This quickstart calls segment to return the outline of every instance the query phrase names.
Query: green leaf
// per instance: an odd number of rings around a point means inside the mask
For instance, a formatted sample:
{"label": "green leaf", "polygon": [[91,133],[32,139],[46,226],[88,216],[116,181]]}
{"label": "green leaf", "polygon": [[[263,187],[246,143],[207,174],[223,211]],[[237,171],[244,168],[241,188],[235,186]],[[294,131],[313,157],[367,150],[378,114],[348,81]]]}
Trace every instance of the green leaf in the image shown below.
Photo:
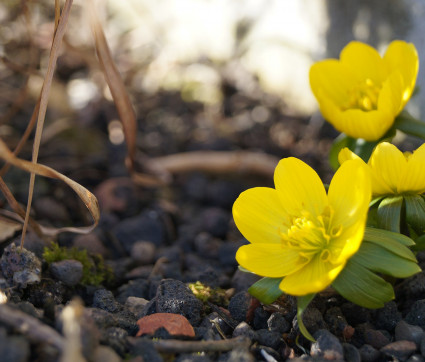
{"label": "green leaf", "polygon": [[378,207],[377,218],[378,216],[378,224],[380,228],[400,233],[400,226],[401,210],[403,202],[403,197],[398,195],[399,196],[389,196],[382,200]]}
{"label": "green leaf", "polygon": [[418,195],[405,195],[404,199],[406,203],[406,220],[407,224],[411,226],[416,233],[420,235],[425,232],[425,202],[422,196]]}
{"label": "green leaf", "polygon": [[399,244],[407,246],[412,246],[416,243],[410,238],[402,234],[397,233],[386,230],[368,227],[366,227],[363,239],[379,245],[386,248],[392,252],[399,255],[403,256],[404,248],[401,248]]}
{"label": "green leaf", "polygon": [[279,289],[279,285],[283,278],[276,278],[264,277],[252,285],[248,290],[249,293],[260,301],[265,304],[271,304],[284,293]]}
{"label": "green leaf", "polygon": [[338,155],[341,150],[347,146],[350,150],[354,150],[355,139],[352,138],[347,136],[343,133],[341,133],[334,141],[331,147],[329,155],[329,161],[331,166],[334,170],[338,169],[340,165],[338,159]]}
{"label": "green leaf", "polygon": [[372,207],[381,201],[384,197],[385,196],[379,196],[374,198],[373,198],[369,204],[370,209]]}
{"label": "green leaf", "polygon": [[313,342],[315,342],[315,340],[308,331],[305,326],[302,319],[302,314],[307,307],[310,302],[312,301],[316,294],[314,292],[313,294],[309,294],[304,296],[297,297],[297,318],[298,326],[300,330],[304,337]]}
{"label": "green leaf", "polygon": [[406,134],[418,137],[425,140],[425,123],[412,117],[407,111],[403,111],[395,120],[393,127],[401,131]]}
{"label": "green leaf", "polygon": [[415,256],[407,247],[403,246],[410,255],[409,259],[402,257],[391,252],[380,245],[364,241],[359,250],[352,258],[353,261],[373,271],[399,278],[406,278],[421,271],[421,269],[418,265]]}
{"label": "green leaf", "polygon": [[389,283],[366,268],[355,262],[352,257],[347,263],[345,267],[332,284],[333,287],[346,299],[354,303],[367,308],[380,308],[384,306],[384,304],[394,298],[394,292],[392,287]]}
{"label": "green leaf", "polygon": [[416,245],[412,247],[412,250],[416,251],[420,251],[425,250],[425,234],[424,234],[415,239],[415,241]]}

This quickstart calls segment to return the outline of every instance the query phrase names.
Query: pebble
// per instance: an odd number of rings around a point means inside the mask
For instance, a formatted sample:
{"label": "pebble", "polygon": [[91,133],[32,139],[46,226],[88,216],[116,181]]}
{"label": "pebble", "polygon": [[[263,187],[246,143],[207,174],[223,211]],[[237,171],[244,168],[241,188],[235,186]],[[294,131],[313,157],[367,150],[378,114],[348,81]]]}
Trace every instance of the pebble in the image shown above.
{"label": "pebble", "polygon": [[90,254],[96,254],[100,255],[104,258],[107,258],[111,256],[109,251],[104,245],[101,239],[96,232],[91,232],[93,233],[78,235],[73,240],[72,246],[82,250],[86,250]]}
{"label": "pebble", "polygon": [[258,337],[257,332],[253,330],[251,326],[245,322],[240,322],[236,327],[233,332],[232,337],[235,338],[241,336],[243,336],[248,338],[253,341],[257,341]]}
{"label": "pebble", "polygon": [[71,287],[77,285],[81,280],[83,276],[83,266],[81,262],[76,260],[68,259],[69,260],[64,260],[56,262],[51,263],[50,268],[53,277],[58,280],[62,282],[66,285]]}
{"label": "pebble", "polygon": [[0,264],[3,275],[11,286],[12,285],[24,288],[29,284],[34,284],[40,282],[41,278],[41,260],[35,256],[35,254],[23,248],[21,251],[20,247],[17,247],[13,244],[11,244],[5,248],[0,260]]}
{"label": "pebble", "polygon": [[[322,313],[316,308],[314,307],[308,307],[304,312],[302,316],[303,321],[306,328],[312,335],[317,331],[322,329],[326,329],[327,327],[325,322],[324,321]],[[296,327],[294,330],[298,330],[298,322],[296,316],[293,321],[293,326]]]}
{"label": "pebble", "polygon": [[156,350],[151,340],[146,338],[137,338],[134,344],[130,350],[130,354],[134,356],[138,356],[142,357],[142,361],[157,362],[162,362],[165,360],[161,356]]}
{"label": "pebble", "polygon": [[36,210],[38,218],[50,220],[51,222],[58,223],[64,223],[69,222],[70,216],[66,207],[64,204],[59,202],[50,196],[45,196],[34,199],[34,209]]}
{"label": "pebble", "polygon": [[390,332],[392,332],[397,324],[402,318],[402,314],[398,311],[396,303],[393,301],[389,301],[391,302],[386,303],[384,307],[376,310],[373,320],[373,323],[377,329],[384,329]]}
{"label": "pebble", "polygon": [[394,358],[400,361],[405,361],[416,351],[417,347],[415,343],[410,341],[397,341],[389,344],[382,348],[381,349],[380,351],[387,356]]}
{"label": "pebble", "polygon": [[282,314],[280,313],[274,312],[276,313],[272,313],[267,321],[267,326],[269,330],[277,332],[281,334],[289,332],[291,326],[290,325]]}
{"label": "pebble", "polygon": [[204,230],[213,236],[219,238],[224,239],[228,231],[230,218],[231,218],[228,212],[220,208],[212,207],[213,208],[208,208],[202,211],[201,217],[203,229]]}
{"label": "pebble", "polygon": [[267,329],[260,329],[255,331],[257,335],[258,344],[269,347],[277,351],[282,347],[285,343],[280,333],[272,331],[270,331]]}
{"label": "pebble", "polygon": [[422,300],[417,300],[412,306],[410,310],[406,316],[405,319],[406,322],[413,325],[420,326],[421,328],[425,328],[425,299],[420,299]]}
{"label": "pebble", "polygon": [[413,355],[409,357],[406,361],[407,362],[425,362],[425,358],[422,355],[418,354],[413,354]]}
{"label": "pebble", "polygon": [[96,291],[95,292],[93,296],[93,302],[92,306],[96,308],[99,308],[108,312],[113,313],[117,312],[122,309],[122,307],[115,299],[112,292],[108,290],[104,289],[100,289]]}
{"label": "pebble", "polygon": [[361,346],[359,350],[362,362],[373,362],[377,361],[380,357],[381,356],[381,352],[370,345],[366,344],[365,344]]}
{"label": "pebble", "polygon": [[349,343],[342,343],[344,358],[345,361],[352,362],[361,362],[361,356],[359,351],[356,347]]}
{"label": "pebble", "polygon": [[396,325],[395,332],[395,340],[405,340],[414,342],[418,346],[422,345],[421,344],[422,337],[424,336],[424,331],[421,327],[408,324],[406,321],[402,320]]}
{"label": "pebble", "polygon": [[268,320],[270,316],[270,313],[265,310],[262,306],[255,308],[253,320],[252,322],[254,329],[258,330],[261,329],[268,329]]}
{"label": "pebble", "polygon": [[143,240],[151,242],[157,247],[162,245],[166,239],[166,232],[165,227],[159,216],[158,212],[151,210],[139,215],[125,219],[112,229],[113,235],[117,238],[128,254],[130,254],[133,246],[137,241]]}
{"label": "pebble", "polygon": [[154,262],[156,247],[154,243],[147,241],[136,241],[133,245],[131,249],[131,256],[134,260],[142,265],[146,265],[151,264]]}
{"label": "pebble", "polygon": [[100,339],[101,343],[110,347],[121,357],[125,357],[126,352],[128,347],[128,340],[127,342],[128,332],[122,328],[116,327],[110,327],[101,331],[101,337]]}
{"label": "pebble", "polygon": [[218,258],[221,265],[234,268],[238,266],[238,264],[235,258],[237,250],[242,246],[246,244],[245,240],[238,242],[228,242],[224,243],[219,247],[218,252]]}
{"label": "pebble", "polygon": [[337,336],[342,336],[342,335],[344,331],[348,326],[348,324],[340,308],[338,307],[331,307],[325,312],[324,319],[328,326],[331,333],[335,334]]}
{"label": "pebble", "polygon": [[122,360],[118,354],[110,347],[102,345],[98,346],[94,354],[93,362],[122,362]]}
{"label": "pebble", "polygon": [[372,329],[367,329],[364,333],[364,337],[365,343],[370,345],[375,348],[379,350],[380,349],[386,345],[390,343],[390,341],[381,331]]}
{"label": "pebble", "polygon": [[30,355],[30,347],[29,343],[25,337],[21,336],[8,336],[5,328],[0,327],[0,351],[1,361],[8,362],[27,362]]}
{"label": "pebble", "polygon": [[155,300],[156,308],[156,312],[181,314],[188,319],[192,326],[198,326],[201,320],[201,315],[203,308],[202,302],[196,298],[188,287],[183,282],[172,279],[165,279],[160,282],[156,292]]}
{"label": "pebble", "polygon": [[125,307],[135,315],[137,319],[140,319],[143,315],[144,309],[145,311],[146,305],[150,302],[146,299],[137,297],[129,296],[125,302]]}
{"label": "pebble", "polygon": [[256,308],[261,304],[257,299],[253,297],[246,291],[243,292],[240,292],[236,294],[231,298],[229,302],[228,309],[233,319],[234,319],[238,322],[242,322],[245,321],[249,323],[251,322],[254,316],[254,312]]}
{"label": "pebble", "polygon": [[316,357],[322,358],[326,360],[335,360],[342,361],[344,355],[343,351],[343,347],[336,336],[335,336],[327,330],[323,329],[319,329],[319,330],[315,332],[313,336],[316,340],[311,346],[310,351],[311,356]]}
{"label": "pebble", "polygon": [[119,303],[124,304],[129,297],[148,298],[149,296],[149,281],[141,278],[139,279],[132,280],[118,288],[118,294],[116,299]]}
{"label": "pebble", "polygon": [[253,355],[248,351],[244,349],[236,349],[224,354],[223,354],[219,357],[217,361],[220,362],[235,362],[233,361],[242,362],[255,362],[255,359]]}

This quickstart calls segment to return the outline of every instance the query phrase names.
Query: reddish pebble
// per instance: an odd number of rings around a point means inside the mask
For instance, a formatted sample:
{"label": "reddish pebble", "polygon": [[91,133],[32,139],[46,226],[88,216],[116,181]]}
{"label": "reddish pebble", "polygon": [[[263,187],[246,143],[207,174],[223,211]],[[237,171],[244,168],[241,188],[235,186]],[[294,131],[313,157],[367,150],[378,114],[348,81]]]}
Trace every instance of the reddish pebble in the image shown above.
{"label": "reddish pebble", "polygon": [[156,314],[149,315],[142,318],[137,321],[138,327],[139,325],[139,330],[136,336],[141,336],[145,334],[154,334],[155,331],[161,327],[165,328],[171,335],[182,335],[192,337],[196,336],[193,328],[187,319],[183,316],[179,314],[167,313],[154,313]]}

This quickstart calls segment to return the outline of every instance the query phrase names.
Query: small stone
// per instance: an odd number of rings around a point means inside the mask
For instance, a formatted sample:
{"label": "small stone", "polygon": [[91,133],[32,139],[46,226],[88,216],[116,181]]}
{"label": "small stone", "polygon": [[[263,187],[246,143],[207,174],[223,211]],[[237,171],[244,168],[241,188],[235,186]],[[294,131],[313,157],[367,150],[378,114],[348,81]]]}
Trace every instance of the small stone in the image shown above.
{"label": "small stone", "polygon": [[172,279],[165,279],[160,282],[155,296],[156,304],[156,312],[161,313],[169,313],[180,314],[186,317],[193,326],[197,326],[201,320],[201,314],[203,307],[202,302],[196,298],[189,288],[185,284],[180,281]]}
{"label": "small stone", "polygon": [[390,343],[390,341],[381,331],[372,329],[367,329],[364,334],[365,342],[366,343],[379,350],[380,349],[386,345]]}
{"label": "small stone", "polygon": [[373,323],[377,329],[384,329],[390,332],[392,332],[397,324],[402,318],[401,313],[398,311],[396,303],[393,301],[389,301],[391,302],[386,303],[384,307],[376,310],[375,313],[375,318],[373,319]]}
{"label": "small stone", "polygon": [[281,334],[288,332],[289,332],[290,328],[290,324],[289,324],[281,313],[272,313],[268,320],[267,321],[267,325],[269,330],[277,332]]}
{"label": "small stone", "polygon": [[387,356],[394,358],[400,361],[405,361],[416,351],[417,347],[415,343],[410,341],[397,341],[389,344],[382,348],[381,349],[380,351]]}
{"label": "small stone", "polygon": [[128,332],[122,328],[116,327],[110,327],[102,331],[101,342],[102,344],[107,345],[113,349],[116,353],[122,357],[125,357],[126,351],[128,347],[127,336],[128,338]]}
{"label": "small stone", "polygon": [[244,272],[238,269],[237,269],[232,278],[231,283],[232,287],[235,288],[236,292],[243,292],[247,290],[251,285],[258,281],[261,277],[255,274],[251,273]]}
{"label": "small stone", "polygon": [[281,334],[278,333],[273,331],[269,331],[268,329],[258,329],[260,330],[256,330],[258,341],[260,345],[266,346],[272,348],[277,351],[278,349],[284,345],[284,341],[282,338]]}
{"label": "small stone", "polygon": [[143,316],[143,312],[146,306],[149,302],[147,299],[136,297],[131,297],[133,296],[129,297],[128,297],[125,303],[125,307],[129,310],[135,315],[137,319],[139,319]]}
{"label": "small stone", "polygon": [[94,293],[93,298],[93,307],[99,308],[106,311],[113,313],[114,313],[122,309],[122,307],[115,299],[111,291],[104,289],[99,289]]}
{"label": "small stone", "polygon": [[8,336],[5,328],[0,328],[0,351],[1,361],[20,362],[26,362],[30,356],[30,346],[28,341],[24,337],[20,336]]}
{"label": "small stone", "polygon": [[380,357],[382,353],[378,350],[367,344],[362,345],[359,350],[362,362],[373,362],[377,361]]}
{"label": "small stone", "polygon": [[256,341],[258,340],[258,336],[256,332],[245,322],[240,322],[236,327],[233,332],[232,336],[233,338],[237,337],[242,336],[249,338],[251,340]]}
{"label": "small stone", "polygon": [[425,362],[425,358],[421,355],[419,354],[415,354],[411,356],[405,361],[408,362]]}
{"label": "small stone", "polygon": [[255,308],[254,315],[254,317],[252,323],[255,330],[263,329],[267,329],[269,327],[268,326],[267,322],[270,315],[270,313],[265,310],[262,306]]}
{"label": "small stone", "polygon": [[124,304],[129,297],[148,298],[149,290],[149,282],[145,279],[140,278],[138,279],[132,280],[128,283],[123,285],[118,288],[118,294],[116,300],[120,303]]}
{"label": "small stone", "polygon": [[11,244],[5,248],[0,260],[0,265],[4,276],[7,280],[9,284],[18,286],[24,288],[29,284],[34,284],[40,282],[41,270],[41,260],[35,256],[35,254],[23,248],[23,249],[18,248],[13,244]]}
{"label": "small stone", "polygon": [[245,292],[240,292],[233,296],[229,302],[228,309],[231,315],[237,322],[241,322],[245,321],[249,323],[252,321],[254,314],[255,309],[260,305],[259,301],[255,298],[251,296],[248,292],[244,291]]}
{"label": "small stone", "polygon": [[137,241],[143,240],[151,242],[156,246],[161,246],[166,239],[166,233],[165,226],[162,221],[158,212],[151,210],[143,213],[137,216],[125,219],[113,228],[112,232],[127,252],[130,253],[133,246]]}
{"label": "small stone", "polygon": [[424,336],[424,331],[421,327],[408,324],[406,321],[402,320],[396,325],[395,332],[395,338],[397,341],[400,340],[405,340],[414,342],[418,346],[422,345],[421,344],[422,337]]}
{"label": "small stone", "polygon": [[161,356],[156,350],[151,340],[143,338],[138,338],[135,343],[132,347],[130,351],[130,354],[134,356],[138,356],[142,357],[142,362],[144,361],[155,362],[164,362],[164,360]]}
{"label": "small stone", "polygon": [[412,325],[420,326],[421,328],[425,328],[425,299],[420,299],[422,300],[418,300],[413,304],[405,318],[406,322]]}
{"label": "small stone", "polygon": [[[304,312],[302,316],[303,322],[306,328],[309,332],[313,334],[317,331],[321,329],[326,329],[327,327],[326,323],[324,322],[322,313],[316,308],[314,307],[308,307]],[[293,322],[293,326],[297,328],[298,328],[298,322],[297,318],[294,318]]]}
{"label": "small stone", "polygon": [[183,316],[179,314],[165,313],[156,313],[151,315],[143,317],[137,321],[138,327],[139,325],[139,330],[136,336],[138,337],[147,334],[154,334],[156,330],[162,327],[166,329],[171,335],[179,335],[191,337],[195,337],[195,333],[193,328],[187,319]]}
{"label": "small stone", "polygon": [[338,307],[330,307],[326,312],[324,318],[325,321],[329,327],[330,332],[336,335],[337,336],[341,336],[346,328],[347,328],[348,324],[340,308]]}
{"label": "small stone", "polygon": [[54,198],[45,196],[47,197],[40,197],[34,200],[34,208],[37,212],[37,216],[41,219],[46,219],[52,222],[65,223],[69,221],[70,217],[66,207],[65,208],[64,204],[57,201]]}
{"label": "small stone", "polygon": [[131,249],[131,257],[136,261],[142,265],[146,265],[151,264],[155,261],[154,260],[156,249],[155,245],[151,242],[147,241],[138,241],[133,244],[133,245]]}
{"label": "small stone", "polygon": [[228,212],[220,208],[209,208],[203,211],[201,217],[202,221],[203,229],[215,237],[223,239],[226,235],[229,227],[230,216]]}
{"label": "small stone", "polygon": [[107,346],[99,345],[101,346],[98,346],[94,354],[94,358],[93,361],[96,362],[121,362],[122,360],[115,351],[111,348]]}
{"label": "small stone", "polygon": [[316,357],[322,358],[326,360],[343,360],[343,348],[337,337],[332,334],[327,330],[323,329],[319,329],[313,336],[316,340],[311,346],[310,350],[311,356]]}
{"label": "small stone", "polygon": [[236,361],[241,362],[255,362],[255,358],[254,357],[248,350],[244,349],[235,349],[230,352],[223,354],[219,357],[218,362],[232,362]]}
{"label": "small stone", "polygon": [[83,266],[80,261],[74,260],[69,259],[51,263],[50,268],[53,277],[58,280],[69,286],[74,286],[80,282],[83,276]]}
{"label": "small stone", "polygon": [[344,356],[344,360],[350,362],[361,362],[361,356],[359,351],[356,347],[349,343],[342,343]]}
{"label": "small stone", "polygon": [[104,245],[99,236],[95,232],[91,232],[93,233],[78,235],[73,239],[73,246],[81,250],[86,250],[90,254],[94,254],[94,255],[98,254],[105,258],[110,257],[110,253],[108,249]]}

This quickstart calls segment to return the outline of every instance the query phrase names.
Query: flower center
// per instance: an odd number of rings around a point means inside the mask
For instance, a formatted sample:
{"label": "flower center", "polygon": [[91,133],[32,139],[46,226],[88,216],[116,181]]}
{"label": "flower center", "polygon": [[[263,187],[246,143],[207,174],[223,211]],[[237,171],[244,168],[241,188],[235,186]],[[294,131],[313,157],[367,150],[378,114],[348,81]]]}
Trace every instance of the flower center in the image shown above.
{"label": "flower center", "polygon": [[355,109],[359,109],[367,112],[368,111],[376,110],[377,108],[378,99],[381,88],[374,84],[374,83],[371,79],[367,79],[366,81],[359,83],[352,88],[348,93],[347,101],[343,104],[341,108],[342,110]]}
{"label": "flower center", "polygon": [[330,206],[326,206],[323,211],[319,216],[313,216],[306,211],[301,212],[301,216],[293,217],[292,222],[287,232],[280,232],[282,247],[294,249],[299,253],[299,258],[298,262],[304,264],[308,263],[314,256],[318,255],[323,262],[332,261],[336,255],[337,250],[333,250],[331,243],[331,239],[338,237],[342,231],[342,225],[332,225],[332,220],[334,211]]}

